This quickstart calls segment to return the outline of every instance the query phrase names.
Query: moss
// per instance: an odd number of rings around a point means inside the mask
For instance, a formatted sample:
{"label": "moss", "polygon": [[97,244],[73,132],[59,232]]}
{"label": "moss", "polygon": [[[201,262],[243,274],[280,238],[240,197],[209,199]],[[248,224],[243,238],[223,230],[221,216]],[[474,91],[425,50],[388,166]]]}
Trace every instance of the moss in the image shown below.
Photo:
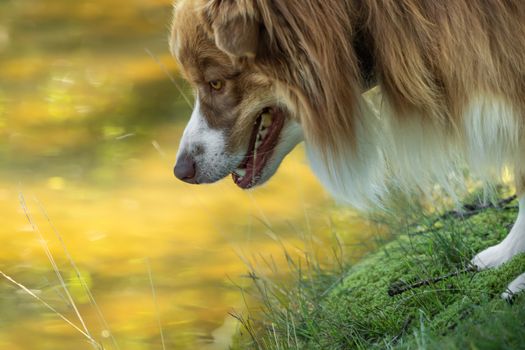
{"label": "moss", "polygon": [[[514,300],[514,305],[510,305],[498,297],[509,283],[525,270],[525,255],[519,255],[510,262],[497,269],[478,272],[470,271],[451,276],[440,281],[408,290],[398,295],[389,296],[388,292],[393,284],[405,286],[417,281],[429,280],[468,268],[470,260],[475,253],[498,242],[505,237],[517,214],[515,205],[503,209],[487,208],[464,219],[452,214],[442,217],[425,218],[426,225],[420,222],[348,270],[345,277],[325,295],[313,294],[308,297],[292,293],[287,294],[289,299],[276,304],[267,299],[265,325],[270,327],[261,327],[249,346],[244,343],[243,348],[295,349],[351,349],[355,348],[446,349],[525,349],[525,298],[522,294]],[[310,308],[300,307],[309,304]]]}

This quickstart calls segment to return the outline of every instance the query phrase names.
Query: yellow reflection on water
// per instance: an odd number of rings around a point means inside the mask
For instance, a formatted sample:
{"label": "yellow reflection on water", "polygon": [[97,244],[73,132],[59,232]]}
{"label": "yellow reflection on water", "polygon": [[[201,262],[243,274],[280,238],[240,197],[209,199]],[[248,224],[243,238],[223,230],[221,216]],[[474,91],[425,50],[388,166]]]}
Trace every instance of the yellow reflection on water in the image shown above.
{"label": "yellow reflection on water", "polygon": [[[334,229],[349,243],[364,241],[371,231],[368,224],[349,212],[335,209],[309,171],[301,148],[292,153],[269,184],[254,191],[242,192],[228,179],[210,186],[190,186],[174,180],[171,168],[179,137],[190,110],[159,66],[144,50],[149,49],[176,76],[176,65],[167,53],[166,29],[170,19],[170,0],[98,0],[77,2],[68,0],[0,1],[0,269],[27,287],[70,319],[79,324],[44,251],[39,232],[55,258],[70,292],[94,337],[109,349],[113,349],[108,330],[102,325],[60,243],[62,239],[107,321],[121,349],[161,349],[158,317],[163,325],[166,343],[170,349],[227,349],[229,340],[237,325],[227,312],[243,309],[243,298],[232,282],[245,284],[243,277],[247,269],[241,258],[264,254],[282,262],[281,239],[299,255],[304,244],[300,235],[313,233],[319,242],[329,242]],[[34,299],[2,278],[0,287],[0,349],[91,349],[85,338]],[[151,268],[157,303],[153,300],[147,261]],[[22,198],[27,207],[25,212],[20,204]]]}

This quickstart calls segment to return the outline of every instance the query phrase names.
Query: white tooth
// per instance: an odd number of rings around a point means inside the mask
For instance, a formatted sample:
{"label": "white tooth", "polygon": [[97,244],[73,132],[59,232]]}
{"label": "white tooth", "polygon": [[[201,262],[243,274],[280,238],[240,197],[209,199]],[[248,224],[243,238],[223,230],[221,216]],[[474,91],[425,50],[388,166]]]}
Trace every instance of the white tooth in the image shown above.
{"label": "white tooth", "polygon": [[243,177],[246,175],[246,170],[244,169],[238,169],[236,170],[235,171],[235,172],[238,176],[242,178]]}
{"label": "white tooth", "polygon": [[261,124],[262,127],[269,127],[272,123],[272,115],[269,113],[263,113],[261,116],[262,119]]}
{"label": "white tooth", "polygon": [[260,134],[261,139],[265,139],[263,138],[267,135],[268,131],[267,130],[263,130],[259,132],[259,136]]}
{"label": "white tooth", "polygon": [[259,140],[255,143],[255,147],[256,149],[259,148],[259,147],[262,143],[263,142]]}

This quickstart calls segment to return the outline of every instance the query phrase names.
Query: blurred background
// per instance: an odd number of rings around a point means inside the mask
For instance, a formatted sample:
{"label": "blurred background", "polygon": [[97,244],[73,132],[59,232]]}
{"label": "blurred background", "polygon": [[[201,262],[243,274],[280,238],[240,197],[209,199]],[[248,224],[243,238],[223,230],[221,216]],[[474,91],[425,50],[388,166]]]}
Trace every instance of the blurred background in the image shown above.
{"label": "blurred background", "polygon": [[[270,256],[278,267],[283,263],[282,244],[301,255],[315,241],[315,252],[322,259],[324,246],[330,252],[335,235],[343,240],[356,258],[369,248],[362,244],[375,229],[351,212],[336,208],[308,170],[301,147],[288,157],[273,180],[255,191],[241,192],[229,178],[215,185],[196,187],[177,182],[171,174],[178,142],[191,110],[162,67],[178,80],[191,98],[189,88],[179,79],[176,64],[169,54],[167,36],[171,13],[171,0],[0,0],[0,271],[6,275],[0,277],[0,349],[93,349],[86,337],[60,317],[59,313],[104,345],[104,349],[163,349],[160,321],[165,349],[226,349],[238,325],[228,313],[244,311],[245,303],[238,286],[247,285],[245,261]],[[52,255],[64,281],[59,280],[48,255]],[[90,288],[97,305],[89,298],[81,280]],[[26,291],[5,277],[9,276],[30,290]],[[56,310],[51,311],[37,297]],[[83,320],[83,327],[71,299]],[[63,289],[66,284],[72,300]]]}

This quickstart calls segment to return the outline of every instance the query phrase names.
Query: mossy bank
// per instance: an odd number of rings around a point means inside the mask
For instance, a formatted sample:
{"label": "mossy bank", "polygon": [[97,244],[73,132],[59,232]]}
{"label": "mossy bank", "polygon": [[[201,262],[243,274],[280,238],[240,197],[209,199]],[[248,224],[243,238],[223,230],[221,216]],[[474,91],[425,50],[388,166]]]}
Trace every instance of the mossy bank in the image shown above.
{"label": "mossy bank", "polygon": [[509,230],[517,215],[516,201],[501,201],[499,206],[467,206],[462,213],[452,211],[445,214],[420,217],[415,223],[407,224],[395,238],[346,271],[343,276],[317,271],[313,278],[300,276],[297,284],[284,291],[270,281],[255,279],[263,311],[255,316],[255,321],[250,315],[239,317],[244,324],[236,338],[234,348],[239,349],[384,349],[525,349],[525,295],[516,295],[510,303],[501,299],[500,295],[511,281],[525,270],[525,255],[519,255],[499,269],[477,272],[470,269],[469,262],[475,253],[502,240]]}

